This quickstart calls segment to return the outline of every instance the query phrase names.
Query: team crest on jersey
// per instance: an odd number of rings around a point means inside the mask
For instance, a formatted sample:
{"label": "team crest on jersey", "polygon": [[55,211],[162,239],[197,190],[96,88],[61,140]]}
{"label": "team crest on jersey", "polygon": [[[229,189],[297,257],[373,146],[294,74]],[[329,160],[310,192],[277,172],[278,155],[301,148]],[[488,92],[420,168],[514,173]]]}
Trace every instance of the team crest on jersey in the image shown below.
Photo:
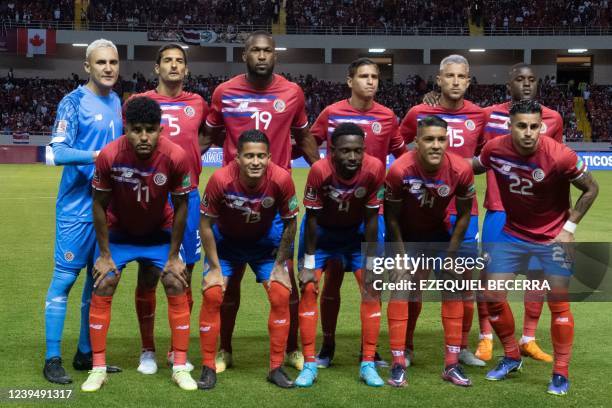
{"label": "team crest on jersey", "polygon": [[265,208],[269,208],[273,206],[275,202],[274,198],[269,196],[266,196],[262,201],[262,206]]}
{"label": "team crest on jersey", "polygon": [[541,125],[540,134],[542,134],[546,133],[547,129],[547,127],[546,123],[542,122]]}
{"label": "team crest on jersey", "polygon": [[374,134],[380,134],[382,130],[382,126],[379,122],[376,122],[372,123],[371,127]]}
{"label": "team crest on jersey", "polygon": [[67,122],[67,121],[62,119],[57,122],[56,131],[57,134],[62,134],[66,133],[68,123]]}
{"label": "team crest on jersey", "polygon": [[471,131],[475,130],[475,126],[476,128],[474,121],[468,119],[468,120],[465,121],[465,127],[469,130]]}
{"label": "team crest on jersey", "polygon": [[103,117],[103,115],[101,114],[96,114],[95,117],[95,121],[102,121]]}
{"label": "team crest on jersey", "polygon": [[286,108],[286,103],[281,99],[276,99],[273,104],[273,109],[274,107],[275,111],[280,113],[284,111]]}
{"label": "team crest on jersey", "polygon": [[185,115],[189,117],[193,117],[195,114],[195,109],[189,105],[185,107],[184,110]]}
{"label": "team crest on jersey", "polygon": [[532,176],[535,181],[538,182],[542,181],[545,177],[545,174],[543,170],[539,168],[537,168],[532,172]]}
{"label": "team crest on jersey", "polygon": [[311,186],[307,186],[305,197],[308,200],[316,200],[317,198],[317,193],[315,189]]}
{"label": "team crest on jersey", "polygon": [[154,183],[159,186],[163,186],[167,181],[167,177],[165,174],[161,173],[156,173],[153,178]]}
{"label": "team crest on jersey", "polygon": [[440,197],[444,197],[448,196],[450,192],[450,188],[448,185],[444,184],[443,184],[437,187],[438,196],[439,195]]}
{"label": "team crest on jersey", "polygon": [[70,262],[74,260],[74,254],[70,251],[66,251],[64,254],[64,259],[68,262]]}
{"label": "team crest on jersey", "polygon": [[365,197],[366,193],[366,188],[361,186],[362,187],[359,187],[355,190],[354,195],[357,198],[361,198]]}

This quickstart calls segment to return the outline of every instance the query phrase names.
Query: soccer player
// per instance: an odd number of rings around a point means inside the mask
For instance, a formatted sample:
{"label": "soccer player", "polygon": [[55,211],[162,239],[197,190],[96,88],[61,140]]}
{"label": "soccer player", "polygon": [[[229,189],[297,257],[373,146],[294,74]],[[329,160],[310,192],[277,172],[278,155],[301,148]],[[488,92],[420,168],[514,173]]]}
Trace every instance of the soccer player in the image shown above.
{"label": "soccer player", "polygon": [[[153,90],[132,97],[146,96],[158,102],[162,111],[162,137],[166,137],[183,148],[187,156],[190,177],[195,186],[199,186],[199,178],[202,168],[199,144],[199,131],[203,126],[208,110],[208,105],[199,94],[183,91],[183,82],[188,72],[186,51],[178,44],[166,44],[158,50],[154,71],[158,76],[158,86]],[[150,266],[139,265],[138,280],[135,296],[135,300],[142,341],[142,350],[138,371],[144,374],[153,374],[157,372],[154,338],[154,326],[156,303],[156,289],[159,277]],[[181,256],[186,265],[186,274],[189,285],[186,290],[190,311],[193,305],[191,286],[191,278],[194,265],[200,258],[201,242],[199,234],[200,200],[198,189],[194,188],[189,194],[188,213],[184,236],[181,246]],[[173,354],[171,350],[168,354],[168,364],[172,366]],[[187,361],[188,368],[193,369],[193,365]]]}
{"label": "soccer player", "polygon": [[[87,275],[81,302],[81,327],[78,346],[72,365],[77,370],[90,370],[92,365],[92,359],[89,335],[89,310],[93,281],[91,277],[95,239],[92,214],[91,181],[94,170],[94,162],[100,149],[122,134],[121,105],[118,97],[112,89],[118,79],[119,69],[119,57],[115,45],[108,40],[100,39],[93,42],[87,47],[84,68],[89,76],[87,84],[79,87],[64,97],[59,104],[51,141],[52,156],[55,164],[64,166],[56,203],[56,222],[55,265],[52,279],[46,296],[45,311],[46,352],[43,373],[47,380],[54,383],[67,384],[73,382],[62,365],[61,352],[61,341],[69,292],[76,280],[81,269],[87,267]],[[116,371],[110,365],[108,371]]]}
{"label": "soccer player", "polygon": [[[598,185],[588,171],[585,163],[571,149],[549,137],[541,137],[542,115],[541,105],[532,100],[513,103],[510,109],[510,134],[495,138],[487,143],[473,164],[475,173],[483,173],[487,168],[494,171],[502,203],[507,215],[505,226],[497,241],[503,243],[490,246],[490,262],[487,268],[487,279],[502,281],[514,279],[514,275],[525,267],[531,255],[537,257],[551,286],[547,299],[551,314],[551,334],[554,352],[553,375],[548,387],[548,394],[565,395],[569,389],[568,371],[573,339],[574,323],[566,295],[571,273],[571,263],[566,256],[563,246],[550,243],[572,243],[577,225],[594,202],[598,192]],[[490,322],[504,347],[504,358],[485,376],[489,380],[502,380],[511,372],[519,370],[522,365],[518,343],[514,337],[514,319],[504,290],[491,290],[486,292]],[[583,192],[571,209],[569,195],[570,183]]]}
{"label": "soccer player", "polygon": [[[406,152],[405,144],[401,136],[397,133],[398,123],[397,117],[392,110],[378,103],[374,99],[378,89],[379,79],[379,68],[375,62],[367,58],[359,58],[351,63],[348,68],[347,84],[351,91],[351,96],[328,106],[322,111],[312,126],[310,130],[319,145],[326,141],[328,148],[328,154],[331,143],[331,135],[338,126],[344,123],[354,123],[363,130],[365,137],[365,153],[378,159],[382,164],[386,166],[388,154],[392,154],[397,158]],[[340,305],[340,291],[343,280],[344,274],[339,262],[332,258],[325,267],[325,278],[321,298],[321,321],[323,329],[323,344],[317,356],[317,363],[319,367],[324,368],[330,366],[335,350],[335,334]],[[379,225],[381,230],[378,235],[384,234],[384,223],[381,206]],[[377,364],[382,362],[377,355]]]}
{"label": "soccer player", "polygon": [[[81,388],[85,392],[96,392],[107,381],[106,364],[106,341],[110,323],[112,299],[124,268],[132,260],[162,270],[161,278],[168,300],[168,315],[171,328],[174,359],[172,379],[183,390],[197,390],[197,384],[191,377],[185,364],[189,339],[190,318],[188,301],[185,289],[188,285],[185,274],[185,265],[179,257],[179,247],[183,237],[187,214],[188,194],[193,188],[189,169],[183,149],[166,138],[161,136],[161,110],[156,101],[146,97],[138,97],[129,101],[125,109],[126,134],[104,148],[96,161],[96,169],[92,183],[94,190],[93,211],[97,242],[96,257],[93,274],[95,280],[90,312],[90,331],[93,353],[93,368]],[[170,206],[168,200],[169,193],[172,197],[174,212]]]}
{"label": "soccer player", "polygon": [[[239,75],[219,85],[212,95],[211,108],[206,121],[206,129],[201,145],[205,148],[220,138],[221,130],[225,128],[225,139],[223,143],[223,165],[230,163],[236,158],[238,137],[246,130],[256,129],[264,132],[270,137],[271,161],[289,171],[291,164],[291,134],[305,154],[307,161],[311,164],[319,159],[315,141],[307,129],[308,122],[305,111],[304,93],[300,87],[273,72],[276,59],[275,43],[271,35],[264,31],[257,31],[250,34],[246,41],[242,59],[246,64],[247,73]],[[240,301],[240,279],[245,271],[236,271],[227,289],[221,313],[222,318],[220,350],[217,361],[217,369],[220,373],[232,364],[232,349],[231,340]],[[298,350],[297,338],[298,324],[298,292],[293,271],[293,262],[289,261],[289,271],[292,283],[291,302],[291,325],[289,339],[287,345],[287,362],[301,371],[303,365],[303,356]],[[282,220],[278,217],[274,220],[279,229],[282,225]]]}
{"label": "soccer player", "polygon": [[[484,132],[486,141],[509,133],[509,112],[511,104],[523,100],[534,100],[537,96],[537,89],[538,79],[530,65],[519,63],[510,68],[507,86],[511,101],[484,108],[487,115],[487,121]],[[541,361],[552,362],[552,356],[541,350],[535,339],[536,329],[542,310],[545,292],[540,291],[526,291],[525,296],[524,308],[523,333],[519,343],[521,354]],[[497,242],[505,224],[506,216],[500,197],[494,172],[490,170],[486,172],[487,184],[484,206],[487,209],[482,228],[482,242]],[[491,360],[493,353],[492,328],[489,322],[486,302],[477,302],[480,325],[480,340],[475,355],[485,361]],[[540,129],[541,135],[549,137],[561,143],[563,142],[563,121],[559,113],[542,105],[542,125]],[[536,257],[531,259],[527,276],[531,278],[542,276],[542,272]]]}
{"label": "soccer player", "polygon": [[360,376],[368,386],[383,386],[384,382],[377,373],[374,361],[380,325],[381,303],[377,292],[367,291],[362,281],[364,267],[361,252],[361,242],[377,243],[378,230],[378,212],[384,193],[385,166],[377,159],[365,153],[365,134],[359,126],[352,123],[343,123],[334,129],[329,148],[331,152],[327,158],[316,162],[310,170],[306,184],[304,202],[307,212],[302,225],[300,237],[300,256],[303,260],[303,266],[298,275],[302,292],[300,303],[300,331],[305,362],[304,368],[294,383],[300,387],[310,387],[317,378],[317,363],[315,359],[315,344],[318,313],[317,302],[319,280],[328,259],[341,258],[343,268],[353,271],[361,289],[362,357]]}
{"label": "soccer player", "polygon": [[[469,63],[462,55],[450,55],[441,60],[437,82],[441,90],[439,105],[433,106],[422,104],[417,105],[410,109],[400,124],[399,132],[407,144],[413,141],[417,133],[417,124],[422,117],[435,114],[447,122],[448,142],[449,151],[470,160],[478,153],[484,142],[483,131],[486,121],[486,116],[484,110],[473,103],[463,98],[470,83]],[[465,365],[484,366],[484,362],[476,357],[468,348],[469,333],[471,328],[474,309],[473,296],[467,296],[464,301],[463,339],[460,359]],[[422,306],[420,301],[410,302],[408,330],[406,336],[407,351],[406,356],[409,361],[413,358],[414,344],[413,340],[416,323]],[[465,235],[465,242],[475,246],[478,239],[478,203],[474,197],[469,228]],[[454,227],[457,213],[454,200],[451,200],[449,207],[451,225]]]}
{"label": "soccer player", "polygon": [[[289,173],[271,161],[270,142],[263,132],[253,129],[242,133],[238,140],[236,158],[221,169],[215,172],[209,181],[202,199],[201,210],[202,214],[200,231],[206,256],[204,265],[203,298],[200,314],[200,339],[202,359],[202,372],[197,386],[202,389],[212,389],[216,383],[215,349],[220,329],[220,311],[224,295],[224,289],[231,286],[236,272],[243,272],[247,263],[255,273],[257,282],[263,283],[270,305],[268,328],[270,339],[270,361],[268,381],[282,388],[293,388],[294,384],[281,368],[289,332],[290,318],[289,306],[291,285],[287,264],[293,253],[291,246],[295,239],[298,204],[294,185]],[[282,219],[282,228],[274,220],[278,213]]]}
{"label": "soccer player", "polygon": [[[390,243],[413,242],[433,243],[438,242],[448,243],[448,252],[452,254],[459,250],[470,222],[470,214],[475,193],[473,172],[466,159],[448,151],[449,139],[446,122],[437,116],[431,115],[421,118],[417,125],[416,148],[394,162],[390,168],[385,183],[386,192],[385,201],[386,241]],[[462,324],[464,312],[463,300],[454,298],[443,292],[441,313],[445,340],[445,365],[442,378],[458,386],[471,386],[471,380],[465,375],[458,361],[462,343]],[[395,290],[391,296],[388,306],[389,335],[393,362],[389,384],[396,387],[405,386],[406,380],[405,337],[408,320],[408,301]],[[451,234],[447,224],[447,208],[452,200],[456,200],[457,220]],[[418,276],[429,271],[416,271]]]}

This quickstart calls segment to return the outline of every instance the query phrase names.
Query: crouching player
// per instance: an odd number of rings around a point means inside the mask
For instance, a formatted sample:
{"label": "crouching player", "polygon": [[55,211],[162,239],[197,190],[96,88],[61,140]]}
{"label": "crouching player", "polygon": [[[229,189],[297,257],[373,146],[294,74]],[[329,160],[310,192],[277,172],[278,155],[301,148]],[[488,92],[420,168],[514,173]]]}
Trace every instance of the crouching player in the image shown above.
{"label": "crouching player", "polygon": [[[565,395],[569,390],[568,370],[573,341],[574,323],[567,296],[571,265],[563,247],[554,243],[572,243],[577,224],[587,212],[598,194],[598,185],[588,171],[585,163],[572,150],[548,137],[540,137],[542,122],[542,107],[532,99],[513,103],[510,109],[510,135],[501,136],[489,141],[473,164],[475,173],[481,173],[488,169],[493,169],[499,188],[501,200],[507,214],[506,224],[498,240],[502,244],[492,244],[488,249],[491,259],[487,269],[487,279],[502,281],[513,280],[515,274],[526,269],[530,258],[535,257],[539,260],[551,288],[547,299],[551,314],[551,332],[554,354],[552,378],[548,386],[548,394]],[[503,290],[486,291],[489,319],[504,348],[504,358],[485,376],[489,380],[502,380],[511,372],[520,370],[522,363],[518,344],[514,336],[515,326],[513,315]],[[570,207],[570,183],[583,192],[574,207]]]}
{"label": "crouching player", "polygon": [[[111,316],[111,303],[123,269],[129,261],[137,261],[143,265],[154,265],[154,273],[159,273],[168,298],[168,313],[172,336],[172,346],[175,353],[172,378],[183,390],[194,390],[198,388],[186,367],[186,362],[190,323],[188,300],[184,290],[187,286],[184,263],[179,259],[179,249],[185,228],[187,209],[187,195],[193,188],[184,151],[168,139],[159,137],[161,132],[161,109],[155,101],[146,97],[138,97],[129,101],[125,110],[126,134],[104,147],[96,161],[96,169],[92,183],[94,190],[93,206],[94,224],[97,237],[96,260],[92,274],[95,280],[90,312],[90,331],[93,354],[93,368],[87,380],[82,384],[81,389],[90,392],[99,390],[107,380],[106,365],[106,342]],[[168,193],[172,196],[174,215],[168,201]]]}
{"label": "crouching player", "polygon": [[[470,165],[464,158],[446,151],[449,145],[446,122],[436,116],[427,116],[420,120],[417,125],[416,148],[398,159],[392,164],[386,179],[385,213],[386,231],[386,241],[390,243],[411,242],[433,243],[438,242],[448,242],[448,251],[451,255],[459,250],[470,222],[470,211],[475,193],[473,172]],[[445,342],[445,367],[441,378],[459,386],[471,386],[471,380],[465,375],[459,362],[462,338],[463,300],[453,298],[447,293],[442,293],[442,306],[441,311]],[[405,336],[410,304],[403,293],[396,291],[391,294],[388,309],[389,336],[393,362],[389,384],[398,387],[406,385]],[[449,202],[456,198],[457,219],[451,236],[448,231],[447,210]],[[416,271],[419,276],[428,271]]]}
{"label": "crouching player", "polygon": [[[292,255],[291,245],[295,239],[298,205],[294,184],[289,173],[271,161],[269,141],[265,134],[257,130],[249,130],[242,133],[238,139],[236,160],[212,174],[202,198],[200,232],[206,256],[204,265],[203,292],[203,301],[200,313],[200,341],[203,367],[198,387],[202,389],[212,389],[216,383],[215,351],[220,329],[220,309],[223,299],[223,292],[234,273],[239,272],[248,264],[255,273],[257,281],[263,283],[271,306],[268,322],[270,341],[270,366],[268,381],[282,388],[290,388],[294,385],[281,368],[283,361],[290,325],[289,302],[291,285],[287,265]],[[283,220],[282,231],[273,221],[278,212]]]}
{"label": "crouching player", "polygon": [[[385,169],[382,163],[374,157],[365,154],[364,133],[360,127],[352,123],[343,123],[334,130],[331,137],[330,156],[315,163],[310,170],[306,185],[304,201],[307,212],[303,222],[300,237],[300,259],[303,255],[303,266],[299,273],[302,295],[299,308],[300,330],[305,361],[304,368],[296,380],[296,386],[310,387],[317,377],[317,369],[315,345],[318,311],[317,307],[318,287],[323,268],[328,260],[338,258],[342,260],[344,268],[353,271],[362,291],[361,313],[362,333],[362,359],[359,376],[370,386],[383,386],[384,382],[376,371],[374,361],[380,326],[381,301],[374,291],[367,291],[363,283],[362,242],[376,243],[378,231],[378,209],[382,201]],[[371,250],[375,255],[375,245]]]}

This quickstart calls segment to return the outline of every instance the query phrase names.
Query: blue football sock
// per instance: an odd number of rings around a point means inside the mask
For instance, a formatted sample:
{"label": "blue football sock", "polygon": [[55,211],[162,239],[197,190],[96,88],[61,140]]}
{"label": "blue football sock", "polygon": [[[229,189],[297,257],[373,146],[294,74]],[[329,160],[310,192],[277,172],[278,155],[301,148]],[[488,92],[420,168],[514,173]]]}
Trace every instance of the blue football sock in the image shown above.
{"label": "blue football sock", "polygon": [[83,289],[81,304],[81,322],[78,346],[78,349],[83,353],[87,353],[91,352],[90,336],[89,329],[89,313],[94,281],[92,275],[92,267],[90,264],[87,268],[86,280]]}
{"label": "blue football sock", "polygon": [[61,341],[65,318],[67,305],[68,295],[78,275],[79,270],[66,268],[56,265],[46,299],[45,308],[46,353],[45,359],[61,356]]}

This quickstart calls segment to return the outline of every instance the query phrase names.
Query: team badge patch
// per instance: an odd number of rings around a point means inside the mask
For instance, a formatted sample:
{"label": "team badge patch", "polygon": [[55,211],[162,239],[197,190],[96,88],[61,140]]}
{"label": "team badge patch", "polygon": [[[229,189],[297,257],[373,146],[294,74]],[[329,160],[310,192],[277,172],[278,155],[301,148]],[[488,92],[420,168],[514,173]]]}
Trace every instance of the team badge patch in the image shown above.
{"label": "team badge patch", "polygon": [[64,259],[68,262],[70,262],[74,260],[74,254],[70,251],[66,251],[64,254]]}
{"label": "team badge patch", "polygon": [[382,126],[379,122],[375,122],[371,124],[372,131],[376,134],[380,134],[382,130]]}
{"label": "team badge patch", "polygon": [[195,109],[189,105],[185,107],[184,110],[185,115],[189,117],[193,117],[195,114]]}
{"label": "team badge patch", "polygon": [[68,124],[67,121],[62,119],[62,120],[57,121],[56,130],[54,131],[58,134],[65,134],[67,129]]}
{"label": "team badge patch", "polygon": [[366,188],[364,187],[359,187],[355,190],[354,195],[357,198],[361,198],[365,197],[366,193]]}
{"label": "team badge patch", "polygon": [[163,186],[167,181],[167,177],[165,174],[161,173],[156,173],[153,178],[154,183],[159,186]]}
{"label": "team badge patch", "polygon": [[535,181],[538,182],[542,181],[545,177],[545,174],[543,170],[539,168],[537,168],[532,172],[532,176]]}
{"label": "team badge patch", "polygon": [[447,185],[443,184],[438,187],[437,188],[438,195],[441,197],[445,197],[449,195],[450,191],[450,187]]}
{"label": "team badge patch", "polygon": [[470,120],[466,120],[465,122],[465,126],[468,130],[472,131],[475,130],[475,125],[474,121]]}
{"label": "team badge patch", "polygon": [[305,197],[307,200],[316,200],[317,198],[317,194],[316,190],[312,187],[311,186],[307,186],[306,190]]}
{"label": "team badge patch", "polygon": [[280,113],[284,111],[286,108],[286,103],[281,99],[276,99],[273,104],[273,109],[274,107],[275,111]]}
{"label": "team badge patch", "polygon": [[540,134],[542,134],[546,133],[547,129],[547,127],[546,123],[542,122],[540,132]]}
{"label": "team badge patch", "polygon": [[262,201],[262,206],[265,208],[269,208],[273,206],[275,202],[274,198],[269,196],[266,196]]}

